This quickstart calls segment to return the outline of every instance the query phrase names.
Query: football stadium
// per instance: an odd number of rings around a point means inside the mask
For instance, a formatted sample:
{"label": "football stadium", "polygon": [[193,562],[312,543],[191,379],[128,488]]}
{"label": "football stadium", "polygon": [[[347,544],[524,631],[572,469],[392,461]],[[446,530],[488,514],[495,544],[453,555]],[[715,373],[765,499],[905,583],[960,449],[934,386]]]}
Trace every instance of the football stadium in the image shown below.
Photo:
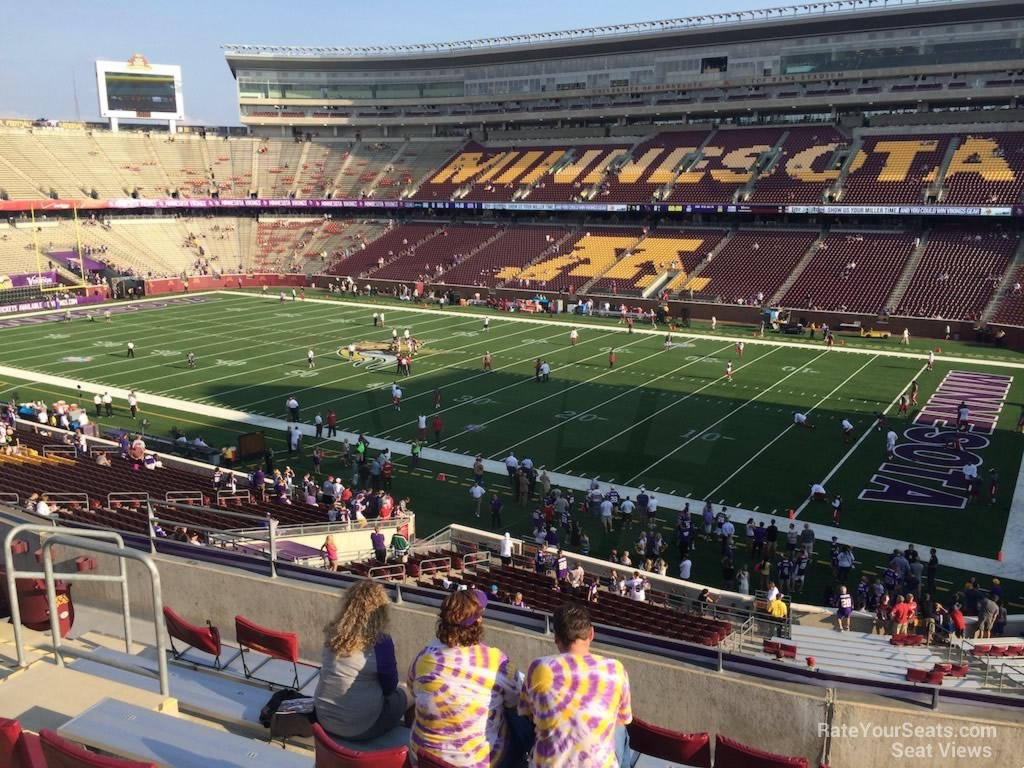
{"label": "football stadium", "polygon": [[180,68],[133,52],[95,63],[98,121],[0,119],[0,617],[0,766],[550,767],[863,768],[929,760],[947,765],[1020,766],[1024,735],[1024,4],[1007,0],[841,0],[834,2],[456,41],[321,48],[223,43],[220,77],[233,83],[237,125],[192,124],[184,111],[191,84]]}

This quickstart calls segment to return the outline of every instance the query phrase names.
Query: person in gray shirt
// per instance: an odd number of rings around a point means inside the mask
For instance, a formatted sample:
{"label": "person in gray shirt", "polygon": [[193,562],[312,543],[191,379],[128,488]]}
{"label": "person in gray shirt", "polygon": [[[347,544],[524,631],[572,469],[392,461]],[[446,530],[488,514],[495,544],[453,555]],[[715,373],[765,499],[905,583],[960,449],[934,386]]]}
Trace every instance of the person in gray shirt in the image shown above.
{"label": "person in gray shirt", "polygon": [[393,641],[388,633],[390,621],[390,601],[384,588],[375,580],[363,580],[345,590],[339,615],[325,627],[325,643],[322,654],[322,668],[314,699],[318,723],[332,736],[353,741],[367,741],[380,737],[402,723],[413,702],[410,692],[404,685],[400,685]]}

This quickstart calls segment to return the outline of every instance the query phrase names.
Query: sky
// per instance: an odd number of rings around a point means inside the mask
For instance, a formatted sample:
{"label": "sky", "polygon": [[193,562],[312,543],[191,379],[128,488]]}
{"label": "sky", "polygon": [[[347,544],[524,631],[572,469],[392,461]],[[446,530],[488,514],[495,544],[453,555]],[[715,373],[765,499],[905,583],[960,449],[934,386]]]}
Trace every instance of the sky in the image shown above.
{"label": "sky", "polygon": [[309,46],[383,45],[448,41],[579,28],[778,6],[765,0],[723,0],[719,3],[655,0],[486,0],[474,3],[417,0],[359,3],[343,0],[181,0],[174,2],[107,0],[98,4],[69,6],[65,1],[33,5],[30,12],[5,15],[0,32],[0,118],[68,120],[99,120],[94,66],[96,59],[126,61],[137,52],[156,64],[181,64],[186,122],[207,125],[238,125],[235,83],[222,55],[221,45],[246,43]]}

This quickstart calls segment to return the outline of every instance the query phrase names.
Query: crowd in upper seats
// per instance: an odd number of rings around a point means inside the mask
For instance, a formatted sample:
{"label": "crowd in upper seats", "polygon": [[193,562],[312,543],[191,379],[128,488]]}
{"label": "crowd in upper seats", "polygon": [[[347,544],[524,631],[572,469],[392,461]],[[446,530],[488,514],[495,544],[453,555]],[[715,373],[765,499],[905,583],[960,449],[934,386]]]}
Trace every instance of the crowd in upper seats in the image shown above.
{"label": "crowd in upper seats", "polygon": [[321,675],[314,698],[317,721],[330,735],[351,741],[371,741],[405,722],[411,729],[412,762],[425,753],[459,768],[503,768],[528,763],[531,768],[563,767],[600,768],[631,764],[626,726],[632,719],[628,676],[620,662],[590,652],[595,630],[586,605],[567,601],[553,615],[555,653],[534,660],[522,674],[501,650],[484,642],[484,613],[489,599],[482,591],[466,589],[449,594],[440,606],[435,639],[417,654],[403,682],[400,677],[390,626],[390,600],[382,584],[368,579],[346,589],[338,615],[326,626]]}

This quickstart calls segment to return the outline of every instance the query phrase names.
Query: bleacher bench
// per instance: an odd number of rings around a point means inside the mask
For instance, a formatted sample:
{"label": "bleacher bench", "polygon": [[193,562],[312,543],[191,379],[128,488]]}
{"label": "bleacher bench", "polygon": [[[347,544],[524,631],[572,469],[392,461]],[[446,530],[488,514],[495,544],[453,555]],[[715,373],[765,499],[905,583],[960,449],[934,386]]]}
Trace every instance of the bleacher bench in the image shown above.
{"label": "bleacher bench", "polygon": [[169,768],[250,768],[257,765],[274,766],[278,768],[313,768],[313,757],[290,752],[264,742],[239,736],[113,699],[106,698],[62,726],[57,731],[62,737],[98,750],[129,759],[152,763]]}

